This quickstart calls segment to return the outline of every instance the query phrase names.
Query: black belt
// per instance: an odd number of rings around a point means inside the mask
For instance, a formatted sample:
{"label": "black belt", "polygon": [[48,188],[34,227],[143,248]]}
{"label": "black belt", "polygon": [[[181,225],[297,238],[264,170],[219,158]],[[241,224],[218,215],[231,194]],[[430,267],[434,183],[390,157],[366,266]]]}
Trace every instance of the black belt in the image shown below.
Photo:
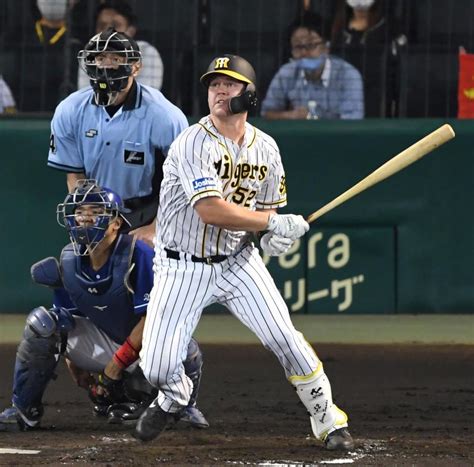
{"label": "black belt", "polygon": [[127,209],[134,210],[140,209],[146,207],[151,204],[158,204],[159,197],[158,193],[145,196],[126,199],[122,202]]}
{"label": "black belt", "polygon": [[[223,262],[225,260],[229,258],[229,256],[223,255],[217,255],[206,257],[198,257],[194,255],[191,255],[191,261],[198,263],[205,263],[210,264]],[[171,259],[180,260],[180,252],[175,251],[165,248],[164,249],[168,258]]]}

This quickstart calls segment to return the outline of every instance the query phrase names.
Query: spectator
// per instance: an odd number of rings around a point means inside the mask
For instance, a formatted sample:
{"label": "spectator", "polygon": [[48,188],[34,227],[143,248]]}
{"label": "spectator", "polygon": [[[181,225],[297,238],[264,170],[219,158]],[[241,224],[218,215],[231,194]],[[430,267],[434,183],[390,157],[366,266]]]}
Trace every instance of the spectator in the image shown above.
{"label": "spectator", "polygon": [[388,6],[381,0],[338,0],[332,28],[332,47],[335,52],[353,65],[361,72],[364,84],[365,106],[365,117],[383,117],[393,115],[393,103],[396,94],[395,83],[395,73],[399,51],[407,42],[406,36],[400,33],[400,29],[396,22],[388,19]]}
{"label": "spectator", "polygon": [[[109,28],[113,28],[120,32],[124,32],[129,36],[133,38],[137,32],[136,23],[136,17],[132,10],[131,6],[124,0],[107,0],[99,5],[96,16],[96,33],[99,33]],[[157,49],[149,43],[141,40],[136,40],[140,49],[144,65],[137,80],[138,82],[161,90],[163,79],[163,63],[160,55]],[[89,86],[89,78],[85,72],[79,68],[78,77],[78,89]]]}
{"label": "spectator", "polygon": [[53,111],[58,102],[68,95],[76,87],[71,78],[77,74],[77,62],[75,58],[80,44],[71,38],[67,23],[68,8],[74,3],[69,0],[37,0],[24,10],[27,15],[21,31],[21,41],[18,37],[18,31],[7,31],[4,39],[6,52],[3,58],[7,64],[3,73],[4,77],[11,85],[20,111]]}
{"label": "spectator", "polygon": [[271,119],[302,119],[306,118],[329,119],[361,119],[364,115],[363,92],[362,80],[359,72],[351,65],[340,58],[329,55],[329,46],[327,32],[323,20],[317,15],[306,13],[302,18],[290,26],[290,41],[292,60],[280,68],[272,80],[262,105],[262,116]]}
{"label": "spectator", "polygon": [[16,104],[10,89],[8,85],[0,74],[0,114],[11,114],[16,112]]}

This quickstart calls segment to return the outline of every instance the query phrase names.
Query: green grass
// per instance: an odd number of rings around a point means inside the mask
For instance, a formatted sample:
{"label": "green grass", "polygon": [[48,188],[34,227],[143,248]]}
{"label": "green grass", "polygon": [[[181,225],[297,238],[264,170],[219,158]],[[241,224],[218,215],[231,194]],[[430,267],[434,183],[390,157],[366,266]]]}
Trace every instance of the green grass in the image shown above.
{"label": "green grass", "polygon": [[[308,341],[316,343],[373,344],[399,343],[442,344],[474,344],[474,315],[434,315],[291,315],[296,328],[303,333]],[[203,315],[194,336],[201,343],[233,343],[240,344],[261,342],[231,314]],[[0,314],[0,343],[18,343],[24,326],[25,315]]]}

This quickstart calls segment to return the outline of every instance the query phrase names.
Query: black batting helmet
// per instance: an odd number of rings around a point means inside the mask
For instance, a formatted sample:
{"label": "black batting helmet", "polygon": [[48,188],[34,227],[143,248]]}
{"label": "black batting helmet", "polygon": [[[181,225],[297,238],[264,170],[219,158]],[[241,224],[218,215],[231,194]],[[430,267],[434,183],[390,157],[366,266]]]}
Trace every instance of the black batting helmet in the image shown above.
{"label": "black batting helmet", "polygon": [[214,74],[223,74],[248,84],[252,84],[255,88],[256,84],[256,77],[255,72],[251,64],[243,58],[235,55],[226,54],[215,58],[211,62],[206,72],[200,77],[200,82],[207,87],[211,78]]}
{"label": "black batting helmet", "polygon": [[256,75],[254,69],[250,63],[240,56],[226,54],[213,59],[208,67],[207,71],[201,76],[200,81],[207,89],[211,80],[214,75],[219,74],[225,75],[247,84],[241,95],[233,98],[229,102],[229,108],[231,113],[235,114],[248,111],[255,109],[257,105],[256,82]]}

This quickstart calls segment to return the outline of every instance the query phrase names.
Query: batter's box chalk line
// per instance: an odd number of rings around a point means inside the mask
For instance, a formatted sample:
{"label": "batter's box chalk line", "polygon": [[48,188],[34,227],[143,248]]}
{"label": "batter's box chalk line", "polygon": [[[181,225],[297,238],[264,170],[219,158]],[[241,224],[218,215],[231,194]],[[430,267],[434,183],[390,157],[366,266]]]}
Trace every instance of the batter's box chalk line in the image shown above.
{"label": "batter's box chalk line", "polygon": [[35,455],[40,453],[42,451],[38,450],[16,449],[12,448],[0,448],[0,454],[14,454],[31,455]]}
{"label": "batter's box chalk line", "polygon": [[256,465],[260,467],[316,467],[321,464],[330,465],[351,464],[364,458],[371,454],[380,453],[387,451],[386,440],[366,439],[363,440],[357,439],[359,446],[352,451],[348,452],[344,458],[335,458],[324,460],[319,460],[314,463],[308,463],[307,461],[285,460],[266,460],[259,462],[231,461],[226,461],[226,464],[241,465]]}

